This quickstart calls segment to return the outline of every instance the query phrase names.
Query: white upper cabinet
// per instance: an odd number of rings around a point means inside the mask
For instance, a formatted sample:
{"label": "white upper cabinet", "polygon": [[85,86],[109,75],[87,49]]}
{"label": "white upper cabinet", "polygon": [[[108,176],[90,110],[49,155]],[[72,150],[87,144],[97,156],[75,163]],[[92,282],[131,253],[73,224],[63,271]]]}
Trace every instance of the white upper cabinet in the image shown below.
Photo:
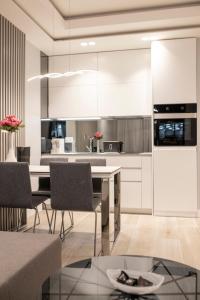
{"label": "white upper cabinet", "polygon": [[79,85],[81,86],[58,87],[54,87],[49,89],[49,118],[60,118],[73,117],[77,118],[82,117],[94,117],[98,115],[97,94],[96,85]]}
{"label": "white upper cabinet", "polygon": [[95,72],[89,72],[77,75],[70,77],[62,77],[54,79],[49,80],[49,118],[80,117],[94,117],[98,115],[97,78],[97,54],[79,54],[81,55],[61,56],[50,57],[49,68],[49,72],[56,73],[58,72],[63,73],[68,71],[89,70]]}
{"label": "white upper cabinet", "polygon": [[70,117],[84,117],[107,116],[128,116],[151,115],[152,106],[151,95],[150,49],[134,50],[82,54],[67,56],[58,56],[50,57],[49,66],[49,72],[54,73],[64,73],[68,71],[89,70],[91,71],[71,77],[63,77],[49,80],[49,118]]}
{"label": "white upper cabinet", "polygon": [[98,60],[98,84],[99,106],[99,115],[102,116],[151,115],[151,109],[152,105],[151,96],[150,61],[150,54],[149,50],[129,50],[127,51],[105,52],[99,53]]}
{"label": "white upper cabinet", "polygon": [[153,100],[154,104],[179,103],[193,103],[197,101],[196,94],[196,38],[189,38],[187,39],[168,40],[162,41],[156,41],[152,42],[151,51],[151,66],[152,70],[153,92]]}

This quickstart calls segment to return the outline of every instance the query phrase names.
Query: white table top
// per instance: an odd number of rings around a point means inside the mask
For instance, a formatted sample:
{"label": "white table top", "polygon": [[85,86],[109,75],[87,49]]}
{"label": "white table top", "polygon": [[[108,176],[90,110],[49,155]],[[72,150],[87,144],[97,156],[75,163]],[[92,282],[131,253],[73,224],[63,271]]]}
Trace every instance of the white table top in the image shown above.
{"label": "white table top", "polygon": [[[91,167],[92,177],[97,178],[109,178],[120,172],[121,168],[120,166],[93,166]],[[34,165],[30,165],[29,167],[30,173],[33,176],[49,176],[50,171],[49,166]]]}

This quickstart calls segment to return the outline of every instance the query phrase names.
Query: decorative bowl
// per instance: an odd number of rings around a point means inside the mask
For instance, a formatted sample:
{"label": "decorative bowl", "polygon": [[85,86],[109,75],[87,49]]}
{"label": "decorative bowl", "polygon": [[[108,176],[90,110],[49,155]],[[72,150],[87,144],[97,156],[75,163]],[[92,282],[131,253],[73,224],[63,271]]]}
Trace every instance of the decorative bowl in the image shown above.
{"label": "decorative bowl", "polygon": [[151,294],[153,293],[163,284],[164,280],[164,276],[157,274],[149,272],[143,272],[131,270],[124,270],[128,276],[134,278],[138,278],[141,276],[145,279],[152,282],[154,284],[151,286],[131,286],[118,282],[117,279],[119,276],[122,270],[120,269],[108,269],[107,271],[107,275],[110,281],[114,287],[115,288],[119,290],[128,294],[142,295],[147,294]]}

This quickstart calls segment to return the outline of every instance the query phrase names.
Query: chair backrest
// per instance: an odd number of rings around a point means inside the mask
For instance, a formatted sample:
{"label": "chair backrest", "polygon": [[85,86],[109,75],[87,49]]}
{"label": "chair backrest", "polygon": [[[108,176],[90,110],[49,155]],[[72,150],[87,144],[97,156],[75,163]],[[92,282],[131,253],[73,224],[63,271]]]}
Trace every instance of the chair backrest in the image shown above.
{"label": "chair backrest", "polygon": [[91,166],[106,166],[106,159],[89,159],[85,158],[83,159],[76,159],[76,162],[83,163],[83,162],[88,163],[90,163]]}
{"label": "chair backrest", "polygon": [[28,163],[18,162],[0,162],[0,207],[17,208],[32,208],[32,199],[31,186],[29,170]]}
{"label": "chair backrest", "polygon": [[51,161],[52,162],[61,162],[66,163],[68,162],[68,158],[64,157],[65,156],[61,157],[57,157],[51,156],[53,157],[42,157],[40,160],[40,165],[49,165]]}
{"label": "chair backrest", "polygon": [[89,163],[50,163],[50,169],[51,191],[51,205],[53,209],[61,210],[84,211],[94,211],[93,200],[92,175],[91,177],[91,167]]}

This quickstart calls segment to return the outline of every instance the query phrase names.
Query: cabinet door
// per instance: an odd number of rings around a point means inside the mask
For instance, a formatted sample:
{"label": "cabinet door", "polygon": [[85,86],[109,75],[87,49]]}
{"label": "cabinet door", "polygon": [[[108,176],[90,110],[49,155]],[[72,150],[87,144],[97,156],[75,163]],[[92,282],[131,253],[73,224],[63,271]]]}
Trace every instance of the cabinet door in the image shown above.
{"label": "cabinet door", "polygon": [[151,115],[151,106],[150,95],[147,94],[147,87],[141,82],[137,83],[133,82],[134,83],[121,83],[105,84],[98,87],[99,101],[99,112],[100,116],[128,116],[139,115],[137,116],[146,115]]}
{"label": "cabinet door", "polygon": [[142,208],[148,209],[152,209],[153,207],[153,187],[152,168],[152,157],[142,157]]}
{"label": "cabinet door", "polygon": [[151,115],[151,89],[150,66],[150,54],[149,50],[130,50],[128,51],[119,51],[107,53],[100,53],[99,56],[98,88],[99,100],[99,113],[101,116],[146,115]]}
{"label": "cabinet door", "polygon": [[70,77],[63,77],[51,79],[49,81],[49,118],[82,117],[94,117],[98,115],[97,78],[97,54],[93,53],[89,54],[72,55],[69,59],[69,56],[55,56],[50,58],[49,67],[49,72],[57,73],[58,72],[63,73],[68,71],[89,70],[92,72],[88,72]]}
{"label": "cabinet door", "polygon": [[122,155],[110,156],[108,155],[106,159],[107,161],[107,165],[114,166],[119,166],[123,168],[133,168],[140,169],[142,166],[142,161],[140,156],[133,155],[131,156],[120,156]]}
{"label": "cabinet door", "polygon": [[187,146],[186,149],[181,148],[177,149],[164,149],[154,150],[154,209],[156,214],[163,214],[165,213],[173,215],[178,215],[187,216],[191,214],[195,214],[197,210],[197,167],[196,148],[187,149]]}
{"label": "cabinet door", "polygon": [[97,116],[98,112],[97,97],[96,85],[88,85],[84,86],[55,87],[50,88],[49,99],[49,117],[52,118],[79,117],[92,117]]}
{"label": "cabinet door", "polygon": [[139,182],[121,182],[121,207],[124,208],[133,208],[131,209],[137,208],[141,208],[141,183]]}
{"label": "cabinet door", "polygon": [[196,38],[191,38],[189,39],[180,39],[174,40],[156,41],[152,42],[151,51],[152,81],[153,79],[153,101],[155,104],[178,103],[188,103],[197,101],[196,96]]}

